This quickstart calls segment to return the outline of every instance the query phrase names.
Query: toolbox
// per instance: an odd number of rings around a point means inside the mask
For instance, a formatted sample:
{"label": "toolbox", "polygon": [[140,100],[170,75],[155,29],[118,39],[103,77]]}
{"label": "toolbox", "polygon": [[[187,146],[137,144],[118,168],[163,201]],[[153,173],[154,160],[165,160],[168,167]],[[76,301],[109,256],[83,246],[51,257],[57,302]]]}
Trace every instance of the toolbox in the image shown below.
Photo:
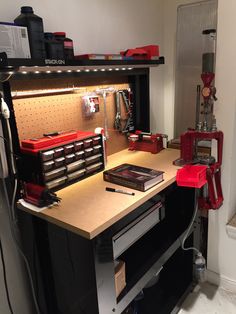
{"label": "toolbox", "polygon": [[22,155],[20,169],[20,176],[23,181],[28,182],[32,182],[44,186],[50,190],[56,190],[83,179],[100,171],[104,170],[104,159],[102,135],[91,132],[78,131],[76,132],[70,132],[53,136],[46,136],[42,138],[36,139],[25,140],[21,142],[21,151]]}

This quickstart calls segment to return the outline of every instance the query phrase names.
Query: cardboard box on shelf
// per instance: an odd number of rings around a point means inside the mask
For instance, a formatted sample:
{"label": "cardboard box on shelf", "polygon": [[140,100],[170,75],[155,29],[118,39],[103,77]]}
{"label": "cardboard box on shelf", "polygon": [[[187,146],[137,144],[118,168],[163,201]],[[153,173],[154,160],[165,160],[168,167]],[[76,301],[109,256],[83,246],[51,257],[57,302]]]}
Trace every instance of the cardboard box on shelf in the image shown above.
{"label": "cardboard box on shelf", "polygon": [[117,260],[115,264],[115,281],[116,297],[118,297],[124,288],[125,288],[126,284],[125,265],[125,262],[121,260]]}
{"label": "cardboard box on shelf", "polygon": [[0,22],[0,52],[4,52],[6,53],[8,58],[31,58],[30,51],[28,36],[27,28],[22,26],[17,26],[11,23],[8,23]]}

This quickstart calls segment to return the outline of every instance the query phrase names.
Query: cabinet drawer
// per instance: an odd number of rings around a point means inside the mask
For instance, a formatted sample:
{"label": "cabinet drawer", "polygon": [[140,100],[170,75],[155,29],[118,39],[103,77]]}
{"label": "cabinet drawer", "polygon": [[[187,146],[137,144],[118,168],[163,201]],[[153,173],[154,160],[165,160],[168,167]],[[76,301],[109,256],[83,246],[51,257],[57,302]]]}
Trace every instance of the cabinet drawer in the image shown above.
{"label": "cabinet drawer", "polygon": [[119,232],[112,238],[113,244],[113,251],[114,259],[118,257],[127,249],[133,244],[147,232],[158,223],[160,222],[160,210],[162,206],[162,202],[159,202],[153,206],[143,214],[137,218]]}
{"label": "cabinet drawer", "polygon": [[85,159],[85,163],[86,165],[90,165],[91,164],[99,161],[102,156],[102,154],[98,154],[94,155]]}
{"label": "cabinet drawer", "polygon": [[86,162],[82,159],[80,160],[79,160],[68,165],[67,165],[66,169],[67,167],[67,172],[70,173],[68,172],[73,172],[83,167],[85,163]]}
{"label": "cabinet drawer", "polygon": [[46,187],[49,189],[51,189],[61,185],[65,183],[67,179],[66,175],[65,177],[64,175],[63,177],[56,179],[52,181],[46,183]]}
{"label": "cabinet drawer", "polygon": [[45,181],[50,181],[59,177],[63,176],[65,173],[66,168],[64,167],[60,167],[62,168],[59,168],[55,170],[48,172],[44,173],[44,177]]}
{"label": "cabinet drawer", "polygon": [[64,156],[64,148],[62,147],[58,147],[60,148],[56,148],[54,151],[54,158],[59,158]]}
{"label": "cabinet drawer", "polygon": [[42,159],[43,161],[47,161],[53,159],[54,151],[55,150],[51,150],[49,151],[43,152],[42,155]]}
{"label": "cabinet drawer", "polygon": [[55,164],[53,160],[46,162],[43,163],[43,169],[45,172],[53,169],[53,168]]}
{"label": "cabinet drawer", "polygon": [[65,157],[61,157],[56,159],[55,160],[55,165],[56,169],[57,167],[61,167],[64,166],[65,161]]}

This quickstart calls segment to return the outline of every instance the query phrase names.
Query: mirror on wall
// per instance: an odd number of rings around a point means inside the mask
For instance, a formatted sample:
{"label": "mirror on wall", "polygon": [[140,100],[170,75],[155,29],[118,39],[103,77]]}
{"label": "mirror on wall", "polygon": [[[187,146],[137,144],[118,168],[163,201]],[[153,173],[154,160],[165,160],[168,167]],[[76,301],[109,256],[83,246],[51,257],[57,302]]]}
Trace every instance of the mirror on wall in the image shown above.
{"label": "mirror on wall", "polygon": [[202,67],[202,57],[204,40],[203,39],[202,31],[206,29],[216,29],[217,23],[217,0],[211,0],[185,5],[178,6],[177,19],[176,50],[176,63],[175,86],[175,118],[174,135],[177,139],[188,127],[195,128],[196,112],[196,97],[197,85],[202,85],[201,77]]}

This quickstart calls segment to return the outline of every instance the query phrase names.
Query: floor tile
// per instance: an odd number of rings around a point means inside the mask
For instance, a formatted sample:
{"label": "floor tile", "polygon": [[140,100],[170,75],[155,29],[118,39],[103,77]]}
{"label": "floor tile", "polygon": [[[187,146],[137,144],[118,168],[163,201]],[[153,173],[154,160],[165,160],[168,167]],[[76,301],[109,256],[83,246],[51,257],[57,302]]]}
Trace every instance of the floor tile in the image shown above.
{"label": "floor tile", "polygon": [[187,297],[182,306],[179,314],[184,314],[188,313],[195,314],[236,314],[236,295],[223,289],[208,283],[205,283],[200,286],[197,286],[193,292]]}

